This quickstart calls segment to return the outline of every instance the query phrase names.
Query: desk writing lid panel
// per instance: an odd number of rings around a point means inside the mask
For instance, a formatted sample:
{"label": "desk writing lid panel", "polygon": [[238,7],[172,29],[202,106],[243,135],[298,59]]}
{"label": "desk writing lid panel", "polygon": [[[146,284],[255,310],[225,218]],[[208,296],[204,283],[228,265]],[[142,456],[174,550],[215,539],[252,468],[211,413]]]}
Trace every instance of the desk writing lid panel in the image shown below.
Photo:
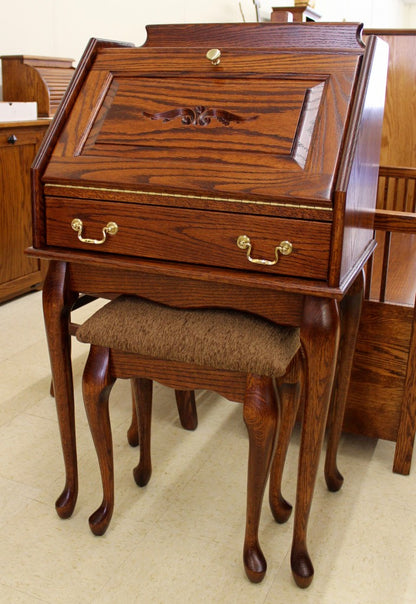
{"label": "desk writing lid panel", "polygon": [[224,50],[219,64],[215,65],[206,58],[204,49],[177,49],[168,53],[166,49],[130,48],[109,48],[98,54],[59,138],[44,176],[47,183],[56,181],[114,188],[123,183],[123,187],[145,191],[250,200],[295,200],[300,203],[330,207],[336,171],[350,113],[352,95],[361,58],[357,53],[275,52],[268,50]]}

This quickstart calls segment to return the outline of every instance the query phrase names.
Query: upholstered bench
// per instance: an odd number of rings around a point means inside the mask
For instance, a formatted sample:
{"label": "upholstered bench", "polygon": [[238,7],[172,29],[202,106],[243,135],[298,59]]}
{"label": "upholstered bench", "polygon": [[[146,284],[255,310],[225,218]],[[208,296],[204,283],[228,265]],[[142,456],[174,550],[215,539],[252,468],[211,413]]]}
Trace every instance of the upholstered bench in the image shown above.
{"label": "upholstered bench", "polygon": [[111,388],[117,378],[137,379],[137,395],[136,399],[139,430],[140,460],[134,471],[134,477],[138,485],[145,485],[151,476],[150,431],[153,379],[175,389],[185,390],[200,389],[214,390],[228,399],[243,403],[243,415],[249,435],[249,449],[246,526],[244,546],[244,564],[247,575],[252,582],[262,581],[267,565],[258,541],[258,530],[262,500],[275,444],[278,419],[278,408],[275,389],[275,379],[284,376],[300,348],[299,329],[279,326],[259,317],[236,311],[215,309],[187,310],[171,308],[133,296],[122,296],[105,305],[79,327],[76,334],[79,341],[92,344],[83,377],[83,392],[86,409],[99,461],[103,486],[103,502],[90,518],[90,526],[93,533],[99,535],[104,533],[110,522],[114,505],[114,490],[112,442],[108,408],[108,399]]}

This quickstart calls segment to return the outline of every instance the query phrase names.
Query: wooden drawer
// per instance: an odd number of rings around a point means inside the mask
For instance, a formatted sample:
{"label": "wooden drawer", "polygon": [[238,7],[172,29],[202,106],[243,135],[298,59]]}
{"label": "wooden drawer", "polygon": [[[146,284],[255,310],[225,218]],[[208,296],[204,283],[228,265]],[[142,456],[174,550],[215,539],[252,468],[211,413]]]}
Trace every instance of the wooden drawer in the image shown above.
{"label": "wooden drawer", "polygon": [[[330,245],[331,223],[286,219],[182,208],[111,202],[102,202],[53,197],[46,197],[46,245],[74,248],[103,253],[109,253],[205,265],[257,271],[323,280],[327,278]],[[257,264],[248,260],[247,251],[237,246],[237,238],[242,235],[249,237],[252,245],[251,258],[275,261],[275,247],[284,241],[289,241],[294,248],[289,255],[278,254],[278,261],[272,265]],[[111,220],[119,226],[116,235],[107,235],[105,241],[99,245],[80,241],[70,222],[78,217],[83,223],[82,237],[99,240],[103,238],[102,230]]]}
{"label": "wooden drawer", "polygon": [[31,144],[36,145],[41,142],[49,122],[45,120],[44,123],[39,124],[24,126],[22,122],[10,123],[0,125],[0,147],[9,148]]}

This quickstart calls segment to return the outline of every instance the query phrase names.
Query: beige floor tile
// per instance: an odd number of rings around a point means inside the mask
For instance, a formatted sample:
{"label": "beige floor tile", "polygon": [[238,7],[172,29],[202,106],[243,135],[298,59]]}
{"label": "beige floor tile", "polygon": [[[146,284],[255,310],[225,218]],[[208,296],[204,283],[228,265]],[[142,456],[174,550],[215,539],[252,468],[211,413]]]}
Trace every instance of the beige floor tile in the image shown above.
{"label": "beige floor tile", "polygon": [[109,604],[115,601],[137,603],[187,603],[192,604],[201,601],[215,603],[253,604],[264,601],[271,584],[271,578],[266,577],[262,584],[253,585],[246,579],[243,568],[240,544],[212,542],[183,532],[176,526],[163,525],[153,528],[144,538],[139,540],[135,552],[125,560],[119,571],[96,597],[94,604]]}
{"label": "beige floor tile", "polygon": [[[64,522],[55,515],[54,502],[64,485],[64,470],[54,401],[49,395],[50,374],[41,307],[41,293],[35,293],[0,306],[0,327],[7,343],[0,351],[2,374],[0,385],[0,601],[21,604],[36,602],[55,604],[123,602],[146,603],[205,602],[215,604],[243,603],[408,604],[416,602],[416,469],[408,477],[392,474],[394,443],[345,435],[339,448],[339,466],[346,482],[339,493],[327,492],[321,460],[309,525],[309,547],[315,568],[314,582],[306,591],[295,587],[289,563],[293,518],[284,525],[277,525],[270,514],[266,491],[259,537],[269,565],[263,584],[251,585],[245,576],[242,562],[247,458],[247,435],[238,404],[228,402],[213,393],[197,392],[199,426],[195,432],[187,432],[180,426],[173,391],[160,385],[155,385],[152,441],[153,475],[147,487],[140,488],[135,485],[131,471],[138,461],[138,451],[127,444],[126,433],[131,417],[130,385],[126,380],[115,383],[110,400],[115,462],[116,503],[113,519],[105,536],[96,539],[89,530],[88,517],[101,501],[101,485],[97,460],[82,402],[81,378],[88,347],[73,341],[73,360],[79,469],[79,498],[72,518]],[[283,494],[294,503],[300,434],[297,429],[290,445],[283,483]],[[75,319],[80,321],[92,311],[87,307],[77,312]]]}
{"label": "beige floor tile", "polygon": [[11,604],[36,604],[45,603],[46,600],[38,598],[33,594],[20,592],[18,589],[8,587],[7,585],[3,585],[0,579],[0,602],[7,602]]}
{"label": "beige floor tile", "polygon": [[[135,534],[139,530],[133,523],[121,525],[112,534],[110,539],[105,536],[98,539],[91,534],[80,516],[63,521],[56,516],[50,507],[33,500],[29,502],[25,510],[15,516],[15,522],[2,528],[2,547],[0,555],[0,563],[2,570],[2,583],[21,592],[29,593],[48,602],[70,602],[89,603],[118,571],[120,566],[138,546]],[[144,535],[149,528],[142,526],[140,532]]]}

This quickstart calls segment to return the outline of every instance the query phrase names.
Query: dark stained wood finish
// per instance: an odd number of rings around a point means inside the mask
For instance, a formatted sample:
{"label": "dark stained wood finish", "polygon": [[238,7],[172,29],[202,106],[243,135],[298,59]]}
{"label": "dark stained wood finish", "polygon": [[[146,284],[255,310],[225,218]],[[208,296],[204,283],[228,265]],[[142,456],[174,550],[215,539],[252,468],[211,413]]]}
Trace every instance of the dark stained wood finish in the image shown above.
{"label": "dark stained wood finish", "polygon": [[66,248],[85,249],[85,244],[80,241],[76,232],[67,228],[74,217],[81,218],[84,226],[82,236],[97,239],[102,239],[102,229],[110,219],[118,224],[119,232],[113,236],[109,235],[105,246],[106,252],[131,256],[137,256],[213,266],[227,266],[231,268],[259,270],[257,265],[247,263],[247,252],[237,247],[238,236],[249,233],[253,246],[252,255],[258,258],[265,258],[273,261],[275,257],[275,248],[281,241],[289,240],[297,252],[286,257],[281,256],[276,265],[262,268],[266,272],[324,280],[327,274],[329,261],[330,223],[324,223],[258,216],[242,216],[236,221],[234,214],[178,208],[157,207],[157,221],[155,221],[155,207],[140,204],[106,203],[88,202],[86,207],[85,200],[54,198],[46,198],[47,245]]}
{"label": "dark stained wood finish", "polygon": [[0,222],[1,226],[0,237],[0,302],[4,302],[21,294],[41,287],[46,271],[46,263],[42,265],[39,259],[26,257],[24,251],[32,242],[32,221],[30,167],[49,124],[48,119],[28,122],[0,123]]}
{"label": "dark stained wood finish", "polygon": [[364,293],[364,270],[358,276],[346,295],[340,303],[340,313],[342,314],[339,359],[343,361],[337,368],[333,390],[329,416],[327,421],[328,437],[325,465],[325,477],[329,491],[338,491],[342,486],[343,478],[337,467],[336,457],[338,448],[339,440],[341,436],[349,383],[357,337]]}
{"label": "dark stained wood finish", "polygon": [[341,51],[362,51],[364,47],[361,37],[363,24],[339,23],[326,23],[323,30],[323,23],[296,23],[290,24],[290,29],[276,29],[276,24],[262,23],[245,23],[242,29],[241,24],[223,24],[219,29],[218,24],[178,24],[173,28],[169,25],[150,25],[146,26],[147,38],[144,46],[159,47],[205,47],[258,48],[265,47],[298,51],[302,49],[328,49]]}
{"label": "dark stained wood finish", "polygon": [[110,391],[117,377],[133,379],[139,430],[140,460],[133,473],[138,486],[146,486],[152,473],[150,436],[151,432],[152,379],[178,389],[183,388],[192,389],[201,388],[226,392],[228,398],[243,403],[243,415],[249,437],[248,476],[246,531],[243,556],[246,573],[250,580],[256,583],[262,580],[266,571],[267,564],[258,540],[258,533],[262,500],[273,452],[278,420],[277,402],[272,378],[221,371],[160,359],[151,359],[113,349],[109,350],[98,346],[91,346],[83,378],[83,390],[85,405],[99,461],[103,487],[103,499],[101,505],[90,517],[90,528],[95,535],[102,535],[108,528],[114,510],[114,488],[112,442],[108,405]]}
{"label": "dark stained wood finish", "polygon": [[[45,298],[55,302],[46,306],[53,374],[59,374],[62,385],[56,400],[63,435],[62,440],[68,480],[58,504],[67,514],[76,504],[76,479],[75,442],[71,421],[72,387],[62,376],[71,368],[61,323],[73,293],[133,293],[179,307],[229,307],[252,312],[279,323],[300,326],[305,355],[305,405],[291,564],[295,580],[303,588],[311,582],[314,570],[306,546],[306,531],[338,349],[339,325],[338,303],[354,282],[374,248],[373,225],[384,84],[387,62],[385,45],[373,37],[365,48],[360,39],[361,27],[354,25],[320,25],[235,24],[150,27],[148,41],[142,49],[93,40],[88,45],[33,167],[33,186],[35,233],[33,254],[52,260]],[[102,246],[60,244],[53,234],[64,208],[74,202],[84,212],[99,208],[136,208],[135,227],[140,220],[140,205],[149,204],[143,215],[154,218],[147,223],[151,241],[147,258],[128,243],[128,256],[110,249],[110,236]],[[230,240],[231,224],[264,229],[264,243],[253,236],[252,258],[270,259],[269,250],[273,220],[277,226],[295,221],[306,238],[311,227],[316,251],[321,244],[322,263],[311,250],[309,267],[296,259],[302,248],[296,239],[291,256],[280,256],[275,269],[250,262],[243,251],[222,246],[223,265],[214,243]],[[172,226],[174,254],[192,231],[189,259],[182,252],[171,259],[162,234],[156,246],[156,233],[163,228],[158,215],[189,216],[192,211],[192,221]],[[218,219],[213,245],[208,245],[203,219],[207,214]],[[218,46],[224,55],[216,67],[204,57],[207,49]],[[50,199],[60,199],[54,215],[47,213]],[[330,228],[330,239],[321,240],[322,229]],[[276,230],[275,246],[287,237]],[[210,123],[200,124],[200,116],[209,116]],[[257,147],[259,135],[265,149]],[[168,112],[166,123],[159,118]]]}
{"label": "dark stained wood finish", "polygon": [[269,501],[271,511],[277,523],[284,523],[289,519],[292,509],[292,505],[282,496],[282,480],[287,451],[289,446],[299,407],[300,402],[304,399],[304,393],[303,388],[305,388],[304,373],[304,354],[302,348],[292,362],[283,380],[277,380],[280,406],[280,421],[278,437],[278,444],[273,458],[270,476]]}
{"label": "dark stained wood finish", "polygon": [[[175,396],[181,425],[186,429],[192,431],[196,429],[198,424],[198,420],[195,397],[194,391],[175,390]],[[134,447],[139,444],[139,428],[136,410],[136,400],[141,397],[140,384],[133,380],[132,381],[132,412],[131,423],[127,432],[127,438],[130,445]]]}

